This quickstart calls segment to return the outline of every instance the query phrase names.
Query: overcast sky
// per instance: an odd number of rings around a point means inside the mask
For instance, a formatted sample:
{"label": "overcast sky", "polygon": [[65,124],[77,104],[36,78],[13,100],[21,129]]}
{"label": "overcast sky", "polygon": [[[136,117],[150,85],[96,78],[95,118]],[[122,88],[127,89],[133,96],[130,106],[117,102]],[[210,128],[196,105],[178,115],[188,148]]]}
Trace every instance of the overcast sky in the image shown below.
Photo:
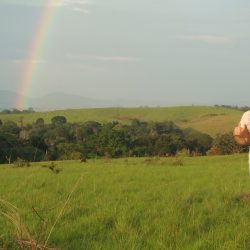
{"label": "overcast sky", "polygon": [[[130,100],[142,100],[144,104],[167,105],[216,104],[229,104],[250,105],[250,0],[244,0],[84,0],[57,0],[48,35],[39,58],[33,58],[36,63],[37,72],[33,80],[29,94],[34,97],[57,91],[98,99],[117,99]],[[43,0],[0,0],[0,90],[9,90],[18,91],[23,70],[27,61],[28,52],[41,15],[48,2],[54,2]]]}

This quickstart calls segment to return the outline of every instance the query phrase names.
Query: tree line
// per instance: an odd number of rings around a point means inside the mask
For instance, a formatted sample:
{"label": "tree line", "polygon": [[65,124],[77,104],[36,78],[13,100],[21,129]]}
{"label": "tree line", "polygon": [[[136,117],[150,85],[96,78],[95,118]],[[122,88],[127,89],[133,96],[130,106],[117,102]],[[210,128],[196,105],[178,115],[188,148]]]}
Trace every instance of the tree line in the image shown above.
{"label": "tree line", "polygon": [[250,110],[250,107],[249,106],[245,106],[231,105],[216,105],[218,104],[214,105],[214,107],[215,107],[219,108],[217,107],[231,109],[241,111],[245,111],[243,112]]}
{"label": "tree line", "polygon": [[189,156],[213,154],[228,154],[243,151],[247,149],[238,147],[235,143],[231,134],[218,135],[215,139],[208,135],[190,128],[186,129],[181,129],[171,121],[157,122],[147,122],[134,119],[128,124],[121,123],[116,121],[101,123],[94,121],[90,121],[83,123],[68,123],[64,116],[56,116],[51,119],[51,124],[46,124],[42,118],[37,119],[35,123],[21,127],[11,120],[3,123],[0,119],[0,163],[11,163],[15,161],[19,158],[27,161],[62,160],[105,157],[115,158],[120,157],[130,157],[134,156],[138,157],[149,156],[174,156],[179,152],[185,150]]}
{"label": "tree line", "polygon": [[30,113],[34,113],[36,112],[31,106],[30,108],[22,110],[16,109],[18,108],[8,109],[4,109],[0,111],[1,114],[19,114],[23,113],[25,114]]}

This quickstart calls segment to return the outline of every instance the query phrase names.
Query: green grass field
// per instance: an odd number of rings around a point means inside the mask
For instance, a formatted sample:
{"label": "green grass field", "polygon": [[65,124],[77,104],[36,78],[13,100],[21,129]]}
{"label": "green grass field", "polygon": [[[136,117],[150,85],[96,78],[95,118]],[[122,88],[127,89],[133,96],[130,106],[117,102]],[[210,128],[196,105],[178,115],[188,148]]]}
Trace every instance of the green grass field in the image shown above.
{"label": "green grass field", "polygon": [[235,110],[216,107],[202,106],[191,106],[189,107],[177,107],[155,108],[111,108],[89,109],[67,110],[55,111],[39,113],[39,112],[31,114],[14,114],[8,115],[0,114],[0,120],[4,121],[11,120],[19,124],[22,119],[23,124],[30,124],[35,122],[37,118],[43,118],[45,122],[50,123],[52,117],[59,115],[65,116],[69,122],[83,122],[91,120],[102,122],[112,121],[115,120],[123,122],[127,122],[132,119],[138,119],[148,121],[160,121],[169,120],[173,121],[182,128],[191,127],[199,131],[207,133],[214,137],[218,133],[223,133],[232,131],[233,127],[238,123],[243,112]]}
{"label": "green grass field", "polygon": [[[21,217],[21,223],[28,227],[34,239],[44,232],[48,235],[51,227],[62,209],[70,193],[77,182],[77,186],[66,206],[65,211],[53,230],[48,242],[50,247],[61,249],[168,249],[229,249],[250,249],[250,180],[248,170],[247,155],[243,155],[208,157],[182,158],[183,166],[175,166],[176,158],[135,158],[112,160],[90,160],[85,164],[74,161],[55,162],[62,171],[57,175],[44,166],[52,163],[33,163],[31,167],[19,168],[14,168],[10,165],[0,165],[0,198],[11,203],[16,206]],[[12,249],[13,236],[15,232],[13,223],[9,222],[5,216],[0,215],[0,244],[6,244]],[[46,222],[45,229],[40,230],[41,218]],[[4,206],[0,205],[2,211],[7,211]]]}

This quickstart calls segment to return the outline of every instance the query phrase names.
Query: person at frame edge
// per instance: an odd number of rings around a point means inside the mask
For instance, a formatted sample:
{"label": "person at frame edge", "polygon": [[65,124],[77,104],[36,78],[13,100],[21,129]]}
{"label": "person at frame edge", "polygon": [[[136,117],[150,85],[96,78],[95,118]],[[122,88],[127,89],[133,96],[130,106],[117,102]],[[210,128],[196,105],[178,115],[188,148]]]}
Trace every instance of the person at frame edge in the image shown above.
{"label": "person at frame edge", "polygon": [[244,146],[248,144],[249,143],[250,133],[250,110],[243,114],[241,119],[239,125],[235,127],[233,135],[236,142],[240,145]]}

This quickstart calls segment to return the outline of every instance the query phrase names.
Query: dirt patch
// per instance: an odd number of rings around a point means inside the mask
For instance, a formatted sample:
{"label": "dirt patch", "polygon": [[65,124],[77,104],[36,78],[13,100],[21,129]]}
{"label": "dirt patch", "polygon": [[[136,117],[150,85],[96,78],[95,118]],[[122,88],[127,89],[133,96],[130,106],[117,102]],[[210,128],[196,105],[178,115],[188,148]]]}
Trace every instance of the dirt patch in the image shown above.
{"label": "dirt patch", "polygon": [[184,123],[188,123],[190,121],[186,119],[181,119],[180,122]]}
{"label": "dirt patch", "polygon": [[233,200],[238,203],[250,203],[250,192],[248,193],[242,193],[235,196]]}
{"label": "dirt patch", "polygon": [[210,113],[212,114],[207,114],[202,117],[213,117],[220,116],[224,116],[227,114],[223,113],[215,114],[217,113]]}

